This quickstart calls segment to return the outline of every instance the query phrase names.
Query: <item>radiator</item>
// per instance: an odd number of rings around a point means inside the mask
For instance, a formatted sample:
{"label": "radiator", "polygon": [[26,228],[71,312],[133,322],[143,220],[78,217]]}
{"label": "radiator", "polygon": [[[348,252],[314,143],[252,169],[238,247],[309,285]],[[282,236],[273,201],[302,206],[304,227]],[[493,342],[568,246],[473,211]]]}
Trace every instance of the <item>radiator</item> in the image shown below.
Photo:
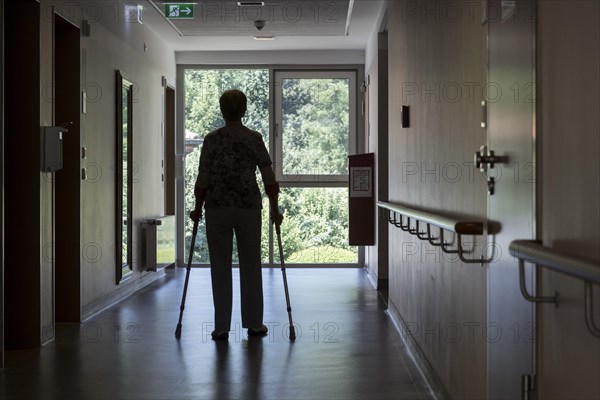
{"label": "radiator", "polygon": [[168,267],[175,263],[175,216],[165,216],[159,218],[146,220],[141,222],[141,241],[143,244],[141,266],[143,271],[157,271],[159,268]]}

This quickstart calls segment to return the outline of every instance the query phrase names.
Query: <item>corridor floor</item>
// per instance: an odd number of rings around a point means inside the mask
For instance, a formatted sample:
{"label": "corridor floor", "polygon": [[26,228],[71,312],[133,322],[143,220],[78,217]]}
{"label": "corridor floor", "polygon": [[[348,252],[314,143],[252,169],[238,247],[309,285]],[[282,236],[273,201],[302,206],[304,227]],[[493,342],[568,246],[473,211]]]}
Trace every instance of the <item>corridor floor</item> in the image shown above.
{"label": "corridor floor", "polygon": [[79,325],[64,325],[57,329],[57,340],[39,349],[6,351],[6,369],[0,372],[0,398],[10,399],[298,399],[428,399],[429,394],[415,367],[406,354],[405,348],[364,272],[359,269],[287,269],[294,320],[298,337],[294,344],[287,339],[287,316],[281,270],[264,269],[265,323],[270,329],[269,337],[248,339],[240,324],[238,271],[234,269],[234,303],[232,331],[228,343],[209,340],[212,329],[212,303],[209,270],[194,268],[191,272],[181,340],[174,338],[185,274],[184,269],[169,272],[155,284]]}

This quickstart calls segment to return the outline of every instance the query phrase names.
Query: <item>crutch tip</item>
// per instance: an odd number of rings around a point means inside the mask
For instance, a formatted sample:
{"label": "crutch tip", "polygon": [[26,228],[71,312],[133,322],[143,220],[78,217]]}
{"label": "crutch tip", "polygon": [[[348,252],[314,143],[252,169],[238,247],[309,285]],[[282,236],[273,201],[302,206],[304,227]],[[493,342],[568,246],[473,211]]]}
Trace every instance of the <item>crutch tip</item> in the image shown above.
{"label": "crutch tip", "polygon": [[180,325],[178,325],[175,332],[175,336],[178,340],[181,336],[181,332],[182,326]]}
{"label": "crutch tip", "polygon": [[292,340],[292,342],[296,340],[296,336],[294,327],[290,327],[290,333],[289,338],[291,342]]}

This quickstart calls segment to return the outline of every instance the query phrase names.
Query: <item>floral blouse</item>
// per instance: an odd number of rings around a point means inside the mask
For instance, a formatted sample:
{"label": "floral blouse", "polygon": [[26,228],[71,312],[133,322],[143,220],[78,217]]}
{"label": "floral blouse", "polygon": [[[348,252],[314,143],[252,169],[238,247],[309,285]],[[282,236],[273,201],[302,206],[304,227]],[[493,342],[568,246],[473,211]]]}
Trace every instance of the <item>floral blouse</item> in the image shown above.
{"label": "floral blouse", "polygon": [[243,208],[262,209],[262,204],[261,194],[256,181],[256,167],[261,168],[273,165],[260,133],[247,128],[239,122],[232,122],[228,121],[224,127],[210,133],[205,137],[201,152],[198,177],[196,185],[207,190],[205,201],[205,208]]}

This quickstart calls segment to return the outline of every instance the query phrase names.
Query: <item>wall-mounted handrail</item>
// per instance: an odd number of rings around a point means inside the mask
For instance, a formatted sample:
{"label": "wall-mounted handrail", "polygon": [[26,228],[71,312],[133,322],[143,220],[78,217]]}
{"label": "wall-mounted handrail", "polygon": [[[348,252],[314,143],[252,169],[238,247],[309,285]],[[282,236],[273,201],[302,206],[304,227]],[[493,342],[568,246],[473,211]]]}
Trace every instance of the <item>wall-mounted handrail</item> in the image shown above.
{"label": "wall-mounted handrail", "polygon": [[483,222],[479,221],[462,221],[453,219],[439,215],[417,210],[391,203],[378,201],[378,207],[418,220],[424,223],[430,224],[449,231],[460,234],[473,235],[483,235]]}
{"label": "wall-mounted handrail", "polygon": [[565,254],[554,249],[544,246],[537,241],[527,240],[518,240],[511,242],[509,248],[510,254],[516,258],[543,266],[570,276],[595,283],[600,285],[600,264],[596,263],[577,257]]}
{"label": "wall-mounted handrail", "polygon": [[[466,221],[458,220],[439,215],[418,210],[391,203],[378,201],[377,203],[381,217],[402,230],[416,236],[421,240],[427,241],[432,245],[441,248],[444,253],[451,254],[458,254],[460,260],[466,263],[479,263],[484,264],[492,261],[493,257],[486,259],[470,259],[465,256],[469,252],[463,248],[462,241],[462,235],[483,235],[484,231],[484,223],[481,221]],[[450,249],[450,244],[446,243],[444,239],[444,230],[454,233],[457,241],[456,249]],[[433,237],[431,230],[432,225],[440,229],[439,237]],[[422,223],[427,225],[426,231],[421,231],[420,226]],[[415,220],[415,227],[411,229],[411,219]],[[399,215],[399,222],[396,221],[396,215]],[[402,223],[406,217],[406,224]],[[388,213],[387,217],[384,212]]]}
{"label": "wall-mounted handrail", "polygon": [[548,247],[544,246],[538,241],[526,240],[515,240],[509,246],[509,250],[510,254],[519,260],[521,294],[529,301],[536,302],[550,302],[558,305],[558,293],[551,297],[535,297],[530,295],[525,288],[524,266],[524,262],[527,261],[535,264],[569,276],[583,280],[585,284],[584,302],[585,310],[586,325],[591,334],[600,338],[600,330],[594,320],[592,284],[600,284],[600,263],[569,255]]}

